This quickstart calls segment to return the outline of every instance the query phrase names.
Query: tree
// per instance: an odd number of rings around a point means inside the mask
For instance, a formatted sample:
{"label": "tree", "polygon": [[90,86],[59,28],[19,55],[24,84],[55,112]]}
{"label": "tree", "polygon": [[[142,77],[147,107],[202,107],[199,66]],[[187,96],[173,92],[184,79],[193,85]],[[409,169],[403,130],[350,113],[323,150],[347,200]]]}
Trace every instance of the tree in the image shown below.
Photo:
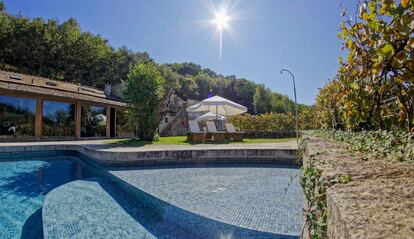
{"label": "tree", "polygon": [[124,92],[124,98],[129,107],[133,108],[132,114],[136,127],[137,135],[140,139],[148,141],[153,141],[157,128],[159,119],[158,112],[158,107],[163,101],[165,94],[165,90],[163,86],[165,82],[156,64],[152,62],[148,62],[137,65],[131,69],[126,82],[126,88]]}
{"label": "tree", "polygon": [[[356,16],[348,16],[347,11],[343,11],[344,20],[341,26],[341,31],[338,35],[343,41],[343,48],[347,56],[339,59],[340,65],[336,78],[336,82],[326,85],[329,89],[319,92],[324,95],[319,98],[320,107],[330,108],[328,100],[336,99],[339,112],[347,128],[354,130],[377,129],[392,129],[396,127],[400,129],[412,130],[414,125],[414,63],[413,59],[414,51],[414,1],[410,0],[397,1],[391,0],[370,0],[364,2],[359,8]],[[334,88],[341,88],[338,92]]]}
{"label": "tree", "polygon": [[234,101],[235,101],[248,108],[248,112],[254,113],[253,99],[256,89],[256,85],[254,82],[246,80],[247,79],[235,79],[234,82],[234,86],[232,89],[235,93],[235,97]]}
{"label": "tree", "polygon": [[134,52],[124,47],[116,50],[108,44],[107,40],[98,35],[82,31],[75,19],[71,18],[62,23],[55,19],[45,20],[41,18],[37,18],[31,19],[20,15],[14,16],[4,11],[4,4],[0,1],[0,69],[19,72],[44,77],[101,88],[107,83],[118,83],[127,78],[130,67],[136,64],[146,62],[151,60],[147,53]]}
{"label": "tree", "polygon": [[194,79],[194,80],[198,87],[197,91],[200,100],[207,98],[208,94],[209,94],[210,90],[212,90],[214,82],[213,78],[212,78],[208,75],[203,73],[199,73]]}
{"label": "tree", "polygon": [[294,112],[295,107],[295,103],[290,99],[287,96],[272,92],[272,111],[280,113],[283,113]]}
{"label": "tree", "polygon": [[254,106],[255,113],[258,114],[268,113],[272,111],[272,92],[262,84],[261,84],[256,87],[256,91],[253,98]]}
{"label": "tree", "polygon": [[[216,73],[210,69],[202,67],[193,63],[176,63],[172,64],[165,64],[160,67],[163,68],[168,68],[175,73],[175,77],[180,82],[179,87],[175,88],[177,95],[185,99],[190,98],[197,100],[203,100],[211,93],[224,97],[247,107],[249,113],[255,113],[260,112],[264,113],[271,112],[277,112],[281,113],[294,112],[294,103],[289,97],[270,90],[263,85],[259,85],[246,79],[240,79],[233,75],[228,76],[224,76]],[[258,111],[255,111],[255,96],[256,94],[256,107]],[[263,101],[266,105],[262,105]]]}
{"label": "tree", "polygon": [[342,94],[345,92],[342,86],[338,80],[333,80],[329,82],[323,87],[319,91],[319,93],[316,99],[316,109],[318,113],[318,118],[322,127],[325,128],[329,128],[342,129],[344,125],[341,106],[342,104]]}

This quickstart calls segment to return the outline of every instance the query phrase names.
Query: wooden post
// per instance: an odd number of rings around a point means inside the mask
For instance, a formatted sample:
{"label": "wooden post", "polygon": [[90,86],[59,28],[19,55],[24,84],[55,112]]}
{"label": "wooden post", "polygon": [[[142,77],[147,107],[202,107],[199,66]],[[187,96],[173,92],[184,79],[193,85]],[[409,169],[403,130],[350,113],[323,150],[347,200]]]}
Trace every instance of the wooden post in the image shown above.
{"label": "wooden post", "polygon": [[80,102],[76,102],[75,109],[75,134],[77,140],[81,139],[81,104]]}
{"label": "wooden post", "polygon": [[106,138],[110,138],[110,125],[111,121],[110,116],[110,109],[111,109],[110,107],[106,107]]}
{"label": "wooden post", "polygon": [[36,96],[36,107],[35,124],[35,139],[36,141],[40,141],[42,136],[42,115],[43,101],[42,97],[38,96],[37,98]]}
{"label": "wooden post", "polygon": [[115,108],[114,111],[114,125],[113,123],[114,127],[114,138],[118,137],[117,136],[117,127],[116,129],[117,121],[117,108]]}

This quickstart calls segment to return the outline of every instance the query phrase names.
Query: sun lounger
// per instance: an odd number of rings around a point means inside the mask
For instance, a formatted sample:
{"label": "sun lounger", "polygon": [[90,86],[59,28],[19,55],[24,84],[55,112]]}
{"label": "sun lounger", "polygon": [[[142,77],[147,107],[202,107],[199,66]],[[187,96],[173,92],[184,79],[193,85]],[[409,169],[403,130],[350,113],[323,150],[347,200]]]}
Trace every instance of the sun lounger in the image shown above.
{"label": "sun lounger", "polygon": [[209,135],[211,135],[214,142],[223,142],[225,141],[225,137],[226,133],[224,132],[219,132],[216,127],[213,121],[206,121],[206,124]]}
{"label": "sun lounger", "polygon": [[243,141],[243,137],[244,133],[239,131],[236,131],[235,126],[230,123],[226,123],[225,126],[228,134],[232,141],[241,142]]}
{"label": "sun lounger", "polygon": [[197,143],[203,143],[205,140],[205,132],[201,131],[199,127],[198,122],[194,120],[190,120],[189,123],[189,132],[187,138],[190,142]]}

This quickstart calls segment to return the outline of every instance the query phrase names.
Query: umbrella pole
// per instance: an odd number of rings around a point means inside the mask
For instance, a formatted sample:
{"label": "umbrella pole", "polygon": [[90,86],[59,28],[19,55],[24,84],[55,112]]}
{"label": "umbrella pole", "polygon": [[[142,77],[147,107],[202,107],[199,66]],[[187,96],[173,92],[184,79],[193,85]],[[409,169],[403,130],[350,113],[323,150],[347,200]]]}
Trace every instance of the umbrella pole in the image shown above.
{"label": "umbrella pole", "polygon": [[218,105],[216,105],[216,119],[218,125]]}

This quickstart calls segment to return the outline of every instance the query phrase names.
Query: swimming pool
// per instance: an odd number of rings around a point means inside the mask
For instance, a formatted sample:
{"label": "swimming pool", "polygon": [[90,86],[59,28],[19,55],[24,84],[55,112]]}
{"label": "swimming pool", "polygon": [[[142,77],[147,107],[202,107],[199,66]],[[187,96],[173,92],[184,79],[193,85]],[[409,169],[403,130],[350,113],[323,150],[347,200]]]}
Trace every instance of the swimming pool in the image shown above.
{"label": "swimming pool", "polygon": [[163,218],[172,220],[180,227],[197,233],[202,238],[295,238],[300,234],[303,218],[303,194],[298,181],[301,172],[296,165],[276,164],[233,164],[222,164],[150,167],[126,168],[128,169],[116,168],[109,169],[110,173],[126,182],[134,187],[130,191],[136,192],[136,197],[158,204],[155,208],[162,208]]}
{"label": "swimming pool", "polygon": [[50,157],[34,158],[30,160],[6,161],[0,161],[0,238],[43,238],[42,221],[42,203],[46,194],[53,189],[68,182],[89,176],[86,169],[80,161],[61,156]]}
{"label": "swimming pool", "polygon": [[[300,171],[294,167],[261,165],[249,166],[226,165],[186,166],[175,167],[171,166],[112,169],[105,169],[98,167],[81,155],[71,152],[44,152],[40,154],[13,154],[14,159],[6,158],[0,159],[0,238],[162,238],[166,239],[189,238],[298,238],[299,230],[302,224],[301,219],[302,196],[298,189],[298,182],[294,181],[293,189],[282,197],[283,191],[289,180]],[[275,186],[274,179],[285,186]]]}

